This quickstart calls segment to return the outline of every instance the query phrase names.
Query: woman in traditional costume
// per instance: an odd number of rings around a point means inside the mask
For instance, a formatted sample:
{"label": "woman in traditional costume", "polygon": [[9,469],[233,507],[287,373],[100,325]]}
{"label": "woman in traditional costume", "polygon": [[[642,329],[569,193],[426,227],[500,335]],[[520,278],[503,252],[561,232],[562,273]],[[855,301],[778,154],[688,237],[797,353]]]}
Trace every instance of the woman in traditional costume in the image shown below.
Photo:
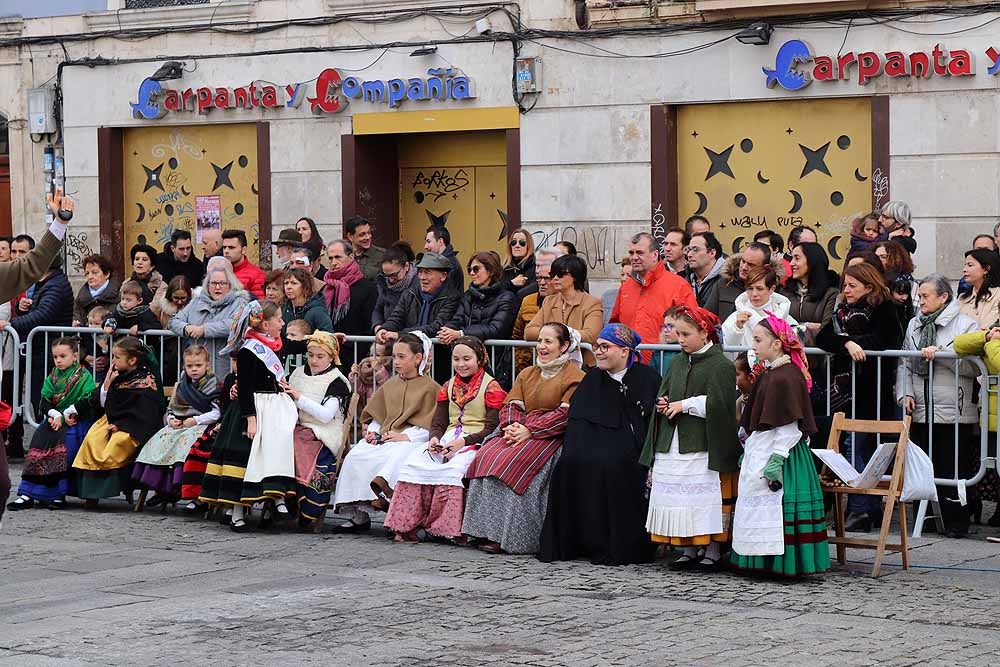
{"label": "woman in traditional costume", "polygon": [[680,547],[683,553],[672,565],[672,569],[714,569],[721,563],[722,546],[728,542],[731,513],[735,500],[738,465],[741,448],[737,435],[736,411],[736,374],[734,365],[724,355],[718,341],[719,318],[701,307],[676,306],[671,313],[682,354],[674,359],[660,387],[656,410],[640,461],[643,465],[652,466],[652,485],[646,526],[654,542]]}
{"label": "woman in traditional costume", "polygon": [[481,444],[499,425],[499,410],[506,396],[501,386],[487,371],[489,359],[485,345],[476,337],[460,336],[451,343],[452,364],[456,374],[438,393],[427,449],[412,453],[402,467],[384,525],[395,532],[397,541],[417,541],[416,530],[421,527],[434,536],[455,539],[461,537],[465,490],[463,479]]}
{"label": "woman in traditional costume", "polygon": [[88,431],[74,460],[73,466],[78,472],[78,496],[85,499],[87,507],[95,507],[100,498],[112,498],[124,492],[132,493],[131,471],[136,454],[155,432],[162,421],[166,405],[157,372],[158,362],[151,349],[136,338],[126,337],[115,343],[112,349],[112,367],[100,388],[93,391],[90,397],[90,409],[103,414]]}
{"label": "woman in traditional costume", "polygon": [[[285,378],[283,366],[277,355],[281,348],[280,334],[283,324],[280,308],[272,302],[253,301],[245,305],[234,321],[224,354],[237,349],[237,399],[226,409],[204,476],[200,501],[213,504],[232,507],[231,530],[246,533],[245,509],[257,500],[271,500],[274,504],[273,511],[282,516],[289,516],[286,498],[294,494],[294,451],[292,441],[297,414],[293,401],[278,384]],[[268,523],[273,516],[270,505],[265,511],[264,523]]]}
{"label": "woman in traditional costume", "polygon": [[542,533],[540,559],[545,562],[586,557],[594,564],[617,565],[646,562],[653,558],[654,548],[644,527],[648,504],[645,497],[648,468],[638,461],[648,429],[661,379],[655,369],[642,364],[637,347],[642,342],[640,336],[623,324],[608,324],[601,330],[594,348],[598,368],[589,370],[570,400],[569,417],[561,455],[555,466],[548,497],[548,508]]}
{"label": "woman in traditional costume", "polygon": [[351,398],[349,382],[340,371],[340,343],[337,337],[329,332],[319,331],[305,337],[307,345],[307,365],[297,368],[283,387],[298,409],[298,425],[294,428],[295,476],[297,487],[299,523],[303,528],[320,526],[329,505],[337,474],[337,465],[344,442],[344,417]]}
{"label": "woman in traditional costume", "polygon": [[183,465],[192,447],[208,428],[220,420],[219,395],[219,386],[207,348],[200,345],[194,345],[184,350],[184,370],[171,396],[166,415],[166,425],[154,434],[142,449],[133,468],[132,478],[138,486],[154,490],[157,495],[148,501],[147,505],[154,506],[179,500],[183,473]]}
{"label": "woman in traditional costume", "polygon": [[346,520],[334,528],[339,531],[365,530],[370,527],[369,506],[388,510],[402,465],[412,453],[424,450],[428,444],[439,385],[424,374],[430,366],[431,342],[424,334],[405,333],[393,343],[393,359],[396,375],[376,391],[362,412],[361,421],[366,424],[364,437],[355,444],[344,458],[336,488],[335,503]]}
{"label": "woman in traditional costume", "polygon": [[51,345],[53,367],[43,384],[38,412],[41,422],[34,432],[29,449],[26,453],[17,498],[6,507],[12,511],[31,508],[36,504],[53,509],[65,508],[65,496],[74,493],[70,468],[84,437],[92,424],[91,420],[79,420],[79,409],[87,412],[85,407],[95,387],[91,374],[80,365],[78,340],[74,338],[58,338]]}
{"label": "woman in traditional costume", "polygon": [[568,419],[570,400],[584,376],[579,348],[580,334],[559,322],[542,325],[538,332],[537,363],[519,373],[500,413],[499,434],[487,440],[478,452],[467,473],[470,480],[462,532],[481,541],[478,548],[489,553],[503,552],[521,554],[537,553],[548,501],[549,482],[561,448]]}
{"label": "woman in traditional costume", "polygon": [[739,480],[739,493],[734,516],[731,564],[738,569],[789,576],[820,573],[829,569],[830,560],[823,495],[809,446],[809,438],[816,430],[809,394],[812,383],[802,345],[795,332],[783,318],[768,314],[754,329],[754,352],[766,368],[753,385],[742,420],[742,427],[748,435]]}

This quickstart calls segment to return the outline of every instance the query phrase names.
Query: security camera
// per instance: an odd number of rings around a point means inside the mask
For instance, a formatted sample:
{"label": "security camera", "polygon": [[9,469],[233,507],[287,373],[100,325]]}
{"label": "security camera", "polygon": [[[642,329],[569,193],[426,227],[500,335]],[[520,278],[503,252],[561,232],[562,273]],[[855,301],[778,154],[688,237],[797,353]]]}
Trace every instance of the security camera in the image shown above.
{"label": "security camera", "polygon": [[475,26],[477,33],[481,35],[488,35],[492,33],[493,29],[490,20],[487,18],[483,18],[476,21]]}

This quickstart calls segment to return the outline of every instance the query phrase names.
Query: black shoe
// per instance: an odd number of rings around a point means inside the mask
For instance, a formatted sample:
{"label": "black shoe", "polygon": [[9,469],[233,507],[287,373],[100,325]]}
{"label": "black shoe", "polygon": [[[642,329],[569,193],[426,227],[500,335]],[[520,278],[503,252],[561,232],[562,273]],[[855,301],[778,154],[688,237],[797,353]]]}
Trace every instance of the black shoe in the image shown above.
{"label": "black shoe", "polygon": [[685,571],[694,569],[700,560],[697,556],[694,557],[686,555],[682,555],[669,565],[669,569],[677,571]]}
{"label": "black shoe", "polygon": [[48,510],[62,510],[66,508],[67,504],[64,499],[57,499],[55,500],[51,501],[47,504]]}
{"label": "black shoe", "polygon": [[16,511],[34,508],[35,502],[32,498],[25,496],[21,496],[6,505],[8,511]]}
{"label": "black shoe", "polygon": [[203,513],[208,509],[208,504],[197,501],[193,501],[183,505],[180,508],[181,512],[185,514],[192,515]]}
{"label": "black shoe", "polygon": [[978,498],[969,502],[968,511],[971,522],[980,525],[982,524],[982,519],[983,503],[981,499]]}
{"label": "black shoe", "polygon": [[238,533],[245,533],[251,529],[244,519],[241,519],[236,521],[232,521],[230,516],[230,521],[229,526],[232,531]]}
{"label": "black shoe", "polygon": [[866,533],[871,532],[873,525],[873,519],[871,515],[867,513],[849,514],[845,520],[845,532]]}

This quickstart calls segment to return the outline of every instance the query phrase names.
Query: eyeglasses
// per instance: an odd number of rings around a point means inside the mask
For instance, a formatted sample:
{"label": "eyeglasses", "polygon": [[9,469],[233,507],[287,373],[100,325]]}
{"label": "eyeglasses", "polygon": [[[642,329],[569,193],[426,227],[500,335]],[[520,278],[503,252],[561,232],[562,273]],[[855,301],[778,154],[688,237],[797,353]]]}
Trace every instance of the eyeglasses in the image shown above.
{"label": "eyeglasses", "polygon": [[229,286],[229,282],[227,281],[213,281],[209,282],[209,287],[222,287]]}
{"label": "eyeglasses", "polygon": [[392,283],[396,282],[401,279],[401,275],[404,273],[404,269],[401,269],[391,274],[383,273],[385,272],[380,273],[380,277],[381,277]]}
{"label": "eyeglasses", "polygon": [[473,265],[468,268],[468,274],[471,275],[475,275],[479,273],[484,268],[480,265]]}
{"label": "eyeglasses", "polygon": [[180,295],[175,295],[171,297],[171,301],[175,303],[185,303],[188,299],[188,297],[185,293]]}
{"label": "eyeglasses", "polygon": [[598,343],[593,346],[593,351],[601,353],[606,353],[614,347],[610,344],[606,343]]}
{"label": "eyeglasses", "polygon": [[549,282],[551,279],[551,277],[538,275],[536,273],[536,281],[540,283],[543,282]]}
{"label": "eyeglasses", "polygon": [[523,239],[510,239],[510,247],[527,247],[527,241]]}
{"label": "eyeglasses", "polygon": [[683,252],[686,253],[695,253],[700,251],[703,249],[699,246],[689,246],[691,245],[683,247]]}

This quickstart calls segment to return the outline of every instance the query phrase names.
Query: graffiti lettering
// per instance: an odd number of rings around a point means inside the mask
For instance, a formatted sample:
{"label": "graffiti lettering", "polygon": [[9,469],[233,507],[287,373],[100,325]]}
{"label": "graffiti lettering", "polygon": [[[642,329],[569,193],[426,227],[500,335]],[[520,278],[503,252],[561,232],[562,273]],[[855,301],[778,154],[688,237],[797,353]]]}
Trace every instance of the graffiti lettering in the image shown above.
{"label": "graffiti lettering", "polygon": [[882,169],[878,168],[873,173],[871,179],[873,191],[874,208],[877,210],[881,207],[884,199],[888,200],[889,190],[889,180],[888,175],[883,174]]}
{"label": "graffiti lettering", "polygon": [[783,227],[796,227],[800,226],[804,224],[802,216],[790,216],[788,217],[778,217],[777,220],[778,226]]}
{"label": "graffiti lettering", "polygon": [[449,173],[448,170],[436,170],[426,177],[423,171],[418,173],[413,182],[412,187],[415,188],[419,187],[427,189],[432,189],[436,188],[440,190],[444,193],[451,193],[466,188],[470,183],[468,174],[461,168],[453,173]]}
{"label": "graffiti lettering", "polygon": [[82,260],[91,255],[95,254],[88,242],[88,236],[85,231],[77,235],[67,234],[65,244],[67,264],[77,271],[83,271]]}
{"label": "graffiti lettering", "polygon": [[590,278],[608,278],[617,277],[617,264],[619,256],[624,253],[627,233],[618,225],[600,225],[588,226],[580,230],[570,225],[546,231],[536,231],[532,232],[536,248],[551,247],[562,241],[569,242],[576,246],[578,254],[588,264]]}
{"label": "graffiti lettering", "polygon": [[653,212],[651,230],[651,232],[655,240],[658,247],[662,247],[666,237],[665,225],[666,221],[665,216],[662,212],[662,204],[657,204]]}
{"label": "graffiti lettering", "polygon": [[156,200],[155,200],[157,204],[164,204],[162,203],[177,201],[180,197],[180,193],[177,191],[174,191],[157,196]]}

